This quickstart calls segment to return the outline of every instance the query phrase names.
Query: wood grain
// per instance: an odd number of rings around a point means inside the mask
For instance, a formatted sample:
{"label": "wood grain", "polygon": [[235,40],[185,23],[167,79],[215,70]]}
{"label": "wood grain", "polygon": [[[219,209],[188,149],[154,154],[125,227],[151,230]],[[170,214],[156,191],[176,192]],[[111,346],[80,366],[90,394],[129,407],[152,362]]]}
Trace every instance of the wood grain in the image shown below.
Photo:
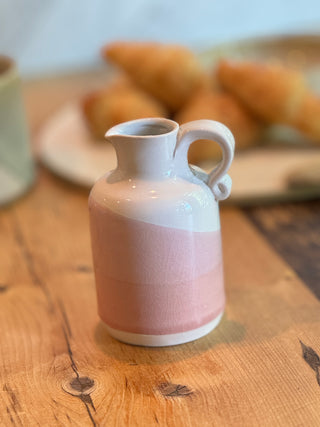
{"label": "wood grain", "polygon": [[[107,334],[97,315],[88,226],[87,192],[65,182],[39,167],[37,183],[27,196],[0,212],[0,350],[1,354],[0,385],[0,425],[9,426],[221,426],[320,426],[320,391],[317,377],[320,348],[320,303],[240,210],[221,208],[227,302],[226,312],[220,326],[206,337],[189,344],[161,349],[136,347],[117,342]],[[51,86],[44,85],[29,91],[29,115],[32,119],[32,128],[36,129],[45,115],[41,108],[50,100]],[[30,101],[33,92],[38,102]],[[56,105],[63,101],[57,98]]]}
{"label": "wood grain", "polygon": [[178,426],[207,425],[318,425],[320,421],[319,387],[314,372],[304,360],[299,340],[320,353],[319,303],[289,268],[272,250],[238,210],[223,209],[222,222],[228,306],[223,321],[216,331],[193,343],[164,349],[141,348],[119,343],[108,336],[97,316],[88,227],[87,199],[85,194],[41,171],[37,185],[29,195],[1,214],[1,281],[7,288],[0,294],[1,312],[1,372],[2,396],[0,412],[4,425],[161,425]]}
{"label": "wood grain", "polygon": [[244,211],[258,228],[267,238],[272,246],[276,249],[298,274],[320,300],[320,201],[309,201],[311,202],[286,204],[264,207],[249,208]]}

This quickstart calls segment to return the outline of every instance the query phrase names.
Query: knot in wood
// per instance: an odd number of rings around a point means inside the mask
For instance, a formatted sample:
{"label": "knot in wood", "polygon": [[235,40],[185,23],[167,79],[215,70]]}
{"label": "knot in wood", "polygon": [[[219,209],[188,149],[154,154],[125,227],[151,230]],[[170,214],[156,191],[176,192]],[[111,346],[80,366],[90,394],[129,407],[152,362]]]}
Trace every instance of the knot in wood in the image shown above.
{"label": "knot in wood", "polygon": [[88,395],[93,392],[93,391],[96,387],[94,380],[88,377],[77,377],[70,380],[68,380],[63,386],[64,390],[71,394],[75,396],[86,395]]}
{"label": "knot in wood", "polygon": [[0,284],[0,293],[3,293],[7,291],[8,290],[8,286],[4,284]]}
{"label": "knot in wood", "polygon": [[192,395],[193,393],[187,386],[178,384],[168,383],[163,383],[159,385],[158,389],[164,397],[182,397]]}

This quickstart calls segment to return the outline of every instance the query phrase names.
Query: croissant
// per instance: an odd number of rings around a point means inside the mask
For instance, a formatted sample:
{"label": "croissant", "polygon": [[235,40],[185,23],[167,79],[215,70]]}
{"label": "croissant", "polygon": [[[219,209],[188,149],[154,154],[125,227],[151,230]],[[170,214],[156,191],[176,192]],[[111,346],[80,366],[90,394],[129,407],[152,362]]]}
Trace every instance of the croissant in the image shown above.
{"label": "croissant", "polygon": [[193,53],[185,47],[173,45],[167,45],[154,42],[147,43],[139,42],[115,42],[108,45],[102,49],[102,55],[106,59],[123,69],[137,85],[158,99],[165,104],[167,108],[173,112],[178,110],[187,100],[194,91],[200,87],[209,84],[209,78],[203,70]]}
{"label": "croissant", "polygon": [[[237,99],[230,94],[206,91],[200,91],[190,99],[188,103],[175,117],[176,121],[181,124],[194,120],[203,119],[209,119],[221,122],[229,128],[235,137],[236,147],[237,150],[248,147],[257,143],[262,127],[261,123],[257,120],[241,105]],[[188,153],[190,162],[196,164],[204,160],[217,158],[221,156],[221,150],[218,144],[211,141],[199,140],[191,145]]]}
{"label": "croissant", "polygon": [[255,114],[267,122],[274,123],[290,124],[300,106],[306,90],[306,85],[302,75],[298,72],[279,65],[267,64],[261,64],[250,62],[231,62],[223,60],[218,64],[217,73],[217,77],[222,87],[231,92]]}
{"label": "croissant", "polygon": [[89,129],[94,137],[102,141],[107,130],[111,127],[119,123],[131,120],[148,117],[167,117],[167,112],[164,106],[159,102],[133,85],[128,79],[121,78],[112,83],[108,86],[104,88],[91,93],[84,97],[82,101],[82,110]]}

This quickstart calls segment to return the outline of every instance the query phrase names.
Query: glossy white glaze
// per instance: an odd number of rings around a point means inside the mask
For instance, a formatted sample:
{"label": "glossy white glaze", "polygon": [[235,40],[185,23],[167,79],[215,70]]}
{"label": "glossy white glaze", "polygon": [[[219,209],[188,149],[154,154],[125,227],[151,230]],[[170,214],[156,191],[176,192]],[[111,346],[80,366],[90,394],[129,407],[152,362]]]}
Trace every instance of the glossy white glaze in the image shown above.
{"label": "glossy white glaze", "polygon": [[[209,187],[200,180],[193,183],[178,177],[167,179],[148,181],[133,177],[116,182],[110,183],[109,180],[113,173],[106,175],[97,181],[92,191],[91,196],[103,207],[109,208],[113,212],[123,216],[153,224],[167,227],[197,231],[214,231],[220,228],[218,209],[218,204],[215,200]],[[108,191],[108,197],[104,197]]]}
{"label": "glossy white glaze", "polygon": [[[164,119],[143,119],[121,124],[112,128],[106,133],[106,137],[115,147],[117,153],[118,167],[99,179],[92,190],[91,195],[100,205],[110,209],[115,213],[134,219],[162,226],[195,231],[214,231],[220,228],[218,205],[218,200],[226,198],[230,193],[231,181],[226,173],[233,158],[234,140],[229,130],[220,123],[204,120],[191,122],[179,128],[178,124],[170,120]],[[198,168],[190,168],[187,162],[187,152],[191,143],[198,138],[213,138],[221,145],[223,152],[223,161],[208,175]]]}

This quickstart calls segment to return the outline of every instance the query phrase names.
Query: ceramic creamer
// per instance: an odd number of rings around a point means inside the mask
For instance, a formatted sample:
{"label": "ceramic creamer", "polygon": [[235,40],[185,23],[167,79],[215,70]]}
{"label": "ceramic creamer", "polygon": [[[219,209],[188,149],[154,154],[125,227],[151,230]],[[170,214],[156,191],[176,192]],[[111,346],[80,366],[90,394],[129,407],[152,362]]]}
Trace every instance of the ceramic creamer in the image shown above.
{"label": "ceramic creamer", "polygon": [[[152,118],[136,120],[115,126],[106,133],[106,139],[113,144],[117,155],[117,168],[106,174],[96,182],[90,194],[89,201],[91,236],[99,315],[112,336],[127,343],[149,346],[164,346],[178,344],[194,340],[206,334],[217,326],[222,316],[225,304],[219,211],[218,202],[228,197],[231,189],[231,180],[227,173],[233,158],[234,140],[230,130],[220,123],[207,120],[194,121],[181,126],[172,120]],[[197,139],[208,139],[218,142],[224,157],[211,173],[207,174],[199,168],[188,164],[187,155],[190,144]]]}

